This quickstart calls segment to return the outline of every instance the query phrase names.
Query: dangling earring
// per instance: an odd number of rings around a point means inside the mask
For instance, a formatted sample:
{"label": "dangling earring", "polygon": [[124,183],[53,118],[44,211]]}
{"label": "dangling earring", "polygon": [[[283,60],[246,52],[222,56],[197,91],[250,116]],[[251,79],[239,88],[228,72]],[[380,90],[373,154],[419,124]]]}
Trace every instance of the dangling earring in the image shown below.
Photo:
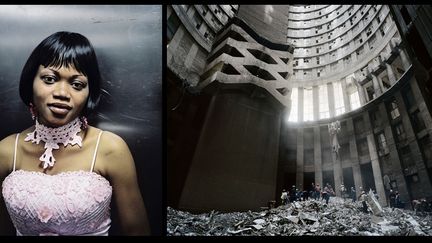
{"label": "dangling earring", "polygon": [[88,128],[88,122],[86,117],[85,116],[81,116],[80,119],[82,123],[81,129],[82,128],[84,130]]}
{"label": "dangling earring", "polygon": [[30,112],[32,117],[32,120],[35,120],[37,115],[36,109],[34,105],[31,103],[29,104],[30,108]]}

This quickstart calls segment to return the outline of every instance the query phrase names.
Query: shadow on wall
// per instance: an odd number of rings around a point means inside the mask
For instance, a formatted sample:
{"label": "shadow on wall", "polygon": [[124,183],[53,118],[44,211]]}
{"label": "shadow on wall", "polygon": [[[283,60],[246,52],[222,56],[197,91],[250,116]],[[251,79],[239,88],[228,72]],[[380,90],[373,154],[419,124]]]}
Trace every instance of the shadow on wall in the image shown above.
{"label": "shadow on wall", "polygon": [[[146,206],[150,224],[153,235],[161,235],[163,231],[162,184],[162,94],[162,7],[146,5],[131,6],[121,5],[110,6],[106,5],[90,6],[75,5],[29,6],[5,6],[0,7],[0,69],[0,83],[2,87],[0,91],[0,118],[2,126],[0,137],[3,138],[10,134],[21,131],[33,124],[30,113],[19,97],[18,87],[21,70],[30,53],[42,39],[57,31],[73,31],[84,35],[93,43],[97,55],[103,80],[102,87],[105,91],[95,117],[89,123],[104,130],[111,131],[121,136],[127,143],[135,160],[140,187]],[[118,232],[118,227],[113,221],[111,234]]]}

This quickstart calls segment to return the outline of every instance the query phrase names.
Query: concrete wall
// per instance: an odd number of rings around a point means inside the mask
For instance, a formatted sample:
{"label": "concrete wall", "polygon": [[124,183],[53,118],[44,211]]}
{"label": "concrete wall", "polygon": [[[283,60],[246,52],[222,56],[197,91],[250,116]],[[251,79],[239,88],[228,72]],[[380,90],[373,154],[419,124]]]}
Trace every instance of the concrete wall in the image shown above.
{"label": "concrete wall", "polygon": [[240,5],[238,10],[237,17],[243,20],[250,25],[252,29],[260,35],[269,40],[273,42],[280,43],[286,43],[286,38],[288,23],[288,12],[289,5]]}
{"label": "concrete wall", "polygon": [[268,201],[275,199],[275,193],[277,172],[280,120],[280,105],[274,102],[273,97],[267,95],[263,98],[251,98],[251,94],[245,93],[240,90],[232,90],[230,91],[218,91],[213,95],[187,179],[180,199],[179,208],[194,211],[206,211],[214,209],[224,211],[258,209],[262,206],[266,206]]}

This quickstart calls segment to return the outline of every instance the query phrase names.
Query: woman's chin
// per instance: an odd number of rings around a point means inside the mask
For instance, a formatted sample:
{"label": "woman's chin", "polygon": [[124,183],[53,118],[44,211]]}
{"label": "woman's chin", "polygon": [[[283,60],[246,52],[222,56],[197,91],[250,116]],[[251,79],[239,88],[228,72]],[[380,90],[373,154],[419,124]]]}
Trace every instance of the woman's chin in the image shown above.
{"label": "woman's chin", "polygon": [[51,117],[47,119],[38,119],[40,123],[48,127],[59,127],[65,125],[71,121],[74,120],[67,117]]}

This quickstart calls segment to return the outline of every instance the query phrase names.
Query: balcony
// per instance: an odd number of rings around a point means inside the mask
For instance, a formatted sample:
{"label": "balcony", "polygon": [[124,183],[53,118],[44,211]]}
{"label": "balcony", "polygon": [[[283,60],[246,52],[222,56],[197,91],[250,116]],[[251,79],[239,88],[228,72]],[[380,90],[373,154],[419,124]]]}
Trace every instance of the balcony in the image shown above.
{"label": "balcony", "polygon": [[386,70],[386,66],[385,62],[381,56],[376,57],[372,63],[372,73],[376,76],[384,70]]}
{"label": "balcony", "polygon": [[370,75],[369,69],[368,71],[366,67],[366,70],[363,71],[359,71],[355,73],[355,77],[359,84],[362,85],[366,84],[369,80],[371,80],[372,77]]}

